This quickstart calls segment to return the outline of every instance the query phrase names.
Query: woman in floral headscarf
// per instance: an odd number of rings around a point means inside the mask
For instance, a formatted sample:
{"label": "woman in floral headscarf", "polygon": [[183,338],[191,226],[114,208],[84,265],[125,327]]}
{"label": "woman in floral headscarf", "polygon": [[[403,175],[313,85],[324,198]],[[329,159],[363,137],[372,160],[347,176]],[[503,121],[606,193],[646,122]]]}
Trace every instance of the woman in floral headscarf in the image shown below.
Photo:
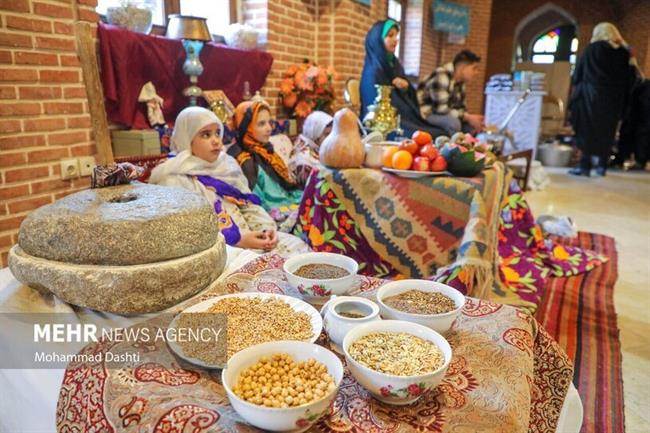
{"label": "woman in floral headscarf", "polygon": [[275,152],[269,140],[272,132],[270,109],[266,103],[259,101],[246,101],[239,104],[236,109],[234,119],[237,136],[237,141],[227,152],[235,158],[241,167],[247,179],[250,189],[261,198],[262,206],[269,211],[283,207],[296,208],[302,197],[302,192],[298,187],[295,179],[282,158]]}

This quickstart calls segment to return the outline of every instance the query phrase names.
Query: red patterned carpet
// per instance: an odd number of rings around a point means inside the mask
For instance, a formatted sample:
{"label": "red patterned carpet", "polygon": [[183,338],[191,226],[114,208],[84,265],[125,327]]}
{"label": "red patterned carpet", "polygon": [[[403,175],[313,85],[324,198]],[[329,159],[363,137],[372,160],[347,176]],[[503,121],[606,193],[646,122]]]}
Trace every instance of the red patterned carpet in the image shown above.
{"label": "red patterned carpet", "polygon": [[584,408],[584,419],[581,433],[617,433],[624,432],[624,414],[621,354],[618,326],[613,297],[614,285],[617,279],[617,253],[614,239],[610,237],[591,233],[581,232],[576,239],[561,241],[566,244],[593,250],[609,257],[609,261],[591,271],[581,275],[564,278],[551,278],[548,283],[542,304],[536,314],[537,319],[566,351],[569,357],[574,360],[575,368],[573,381],[579,392]]}

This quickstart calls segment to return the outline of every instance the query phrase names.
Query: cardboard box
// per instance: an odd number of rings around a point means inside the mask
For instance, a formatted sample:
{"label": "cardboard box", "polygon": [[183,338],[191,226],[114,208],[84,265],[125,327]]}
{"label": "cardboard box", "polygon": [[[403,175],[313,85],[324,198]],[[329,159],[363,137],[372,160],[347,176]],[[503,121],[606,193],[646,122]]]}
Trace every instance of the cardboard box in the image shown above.
{"label": "cardboard box", "polygon": [[128,156],[151,155],[158,155],[161,153],[160,148],[160,142],[159,133],[155,130],[113,130],[111,133],[113,153],[115,157]]}

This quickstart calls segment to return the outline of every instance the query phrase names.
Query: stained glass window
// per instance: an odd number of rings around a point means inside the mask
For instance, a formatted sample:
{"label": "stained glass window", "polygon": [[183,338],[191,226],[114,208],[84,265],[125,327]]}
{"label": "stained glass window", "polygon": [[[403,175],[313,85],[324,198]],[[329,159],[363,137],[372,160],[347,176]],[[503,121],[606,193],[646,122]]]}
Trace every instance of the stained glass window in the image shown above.
{"label": "stained glass window", "polygon": [[533,63],[546,64],[550,64],[556,61],[569,61],[573,68],[576,62],[578,46],[578,40],[575,36],[575,29],[569,25],[565,25],[549,31],[541,35],[534,41],[532,49],[531,59]]}
{"label": "stained glass window", "polygon": [[554,55],[550,54],[533,54],[532,59],[533,63],[543,64],[547,64],[554,63],[555,58]]}
{"label": "stained glass window", "polygon": [[544,35],[538,38],[533,47],[533,53],[555,53],[557,50],[559,42],[559,30],[556,29],[551,31]]}

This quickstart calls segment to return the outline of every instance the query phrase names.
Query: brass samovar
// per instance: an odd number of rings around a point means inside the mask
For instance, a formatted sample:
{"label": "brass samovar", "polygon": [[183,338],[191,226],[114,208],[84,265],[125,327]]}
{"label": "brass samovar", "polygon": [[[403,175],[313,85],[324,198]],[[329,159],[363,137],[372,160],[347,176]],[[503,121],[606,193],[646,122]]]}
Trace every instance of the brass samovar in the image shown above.
{"label": "brass samovar", "polygon": [[373,104],[368,106],[368,112],[364,118],[363,122],[365,126],[371,130],[380,132],[385,138],[388,133],[395,131],[399,131],[399,117],[397,109],[391,105],[391,92],[394,86],[388,85],[377,85],[374,86],[377,90],[377,95]]}

